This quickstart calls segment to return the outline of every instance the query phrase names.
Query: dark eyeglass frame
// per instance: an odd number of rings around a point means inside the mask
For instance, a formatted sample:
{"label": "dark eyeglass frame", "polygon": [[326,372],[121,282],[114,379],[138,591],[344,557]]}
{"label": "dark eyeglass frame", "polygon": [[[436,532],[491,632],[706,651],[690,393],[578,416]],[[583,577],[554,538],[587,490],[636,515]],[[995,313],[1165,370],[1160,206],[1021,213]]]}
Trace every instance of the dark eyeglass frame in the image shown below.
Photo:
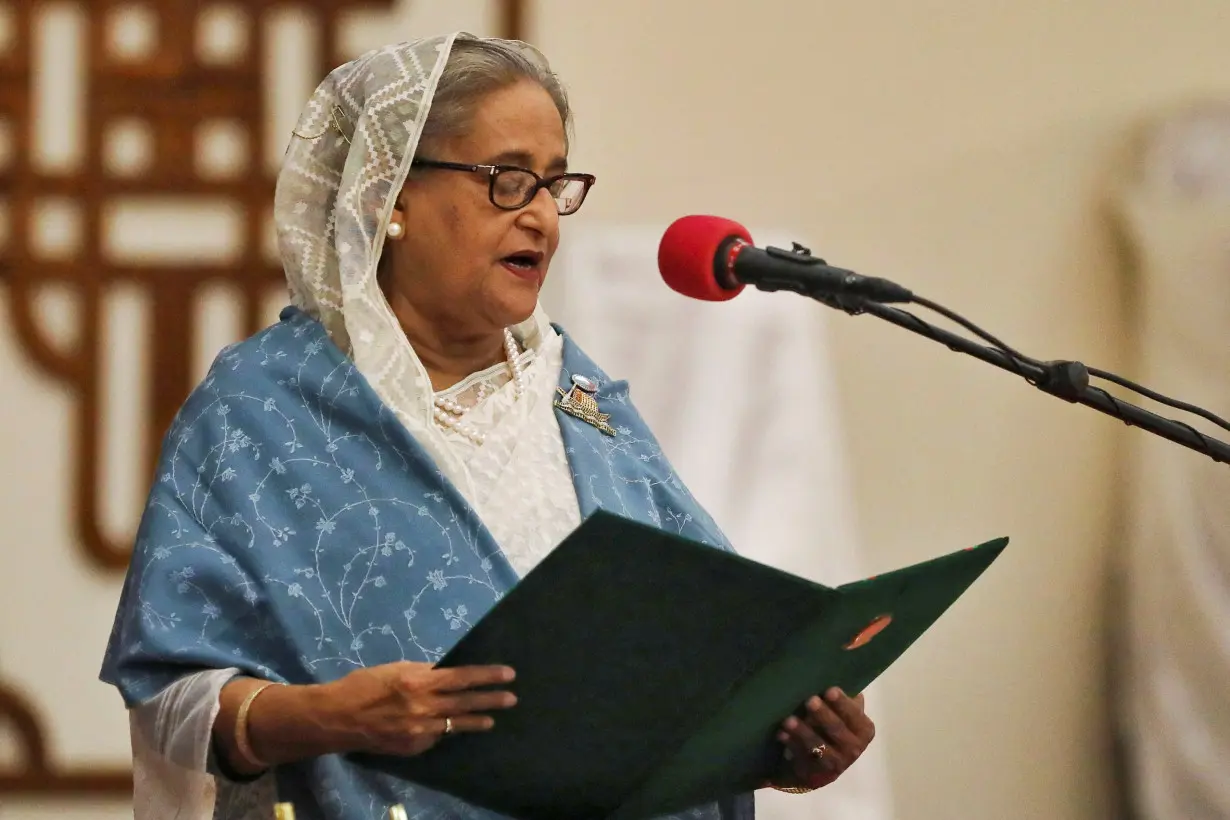
{"label": "dark eyeglass frame", "polygon": [[[494,206],[502,210],[511,211],[521,210],[531,203],[540,190],[546,189],[562,180],[582,181],[585,186],[575,207],[569,211],[559,211],[557,202],[557,210],[561,216],[570,215],[577,212],[583,204],[590,190],[596,182],[595,175],[580,173],[563,173],[544,178],[530,169],[512,165],[471,164],[425,159],[414,159],[411,167],[417,167],[478,173],[485,173],[488,177],[488,198]],[[502,173],[514,171],[531,175],[536,181],[535,186],[531,189],[523,202],[514,206],[503,205],[497,202],[495,196],[495,187],[498,176]]]}

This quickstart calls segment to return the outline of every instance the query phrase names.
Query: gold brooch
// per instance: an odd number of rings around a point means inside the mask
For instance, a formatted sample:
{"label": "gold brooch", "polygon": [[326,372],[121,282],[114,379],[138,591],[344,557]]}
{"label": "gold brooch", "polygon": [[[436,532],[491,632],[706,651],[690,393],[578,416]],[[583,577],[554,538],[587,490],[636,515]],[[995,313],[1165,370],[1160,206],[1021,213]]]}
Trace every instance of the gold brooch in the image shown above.
{"label": "gold brooch", "polygon": [[616,436],[616,430],[608,424],[610,415],[601,413],[593,395],[597,390],[597,385],[585,376],[572,375],[573,387],[567,391],[557,387],[558,396],[553,405],[566,413],[591,425],[607,436]]}

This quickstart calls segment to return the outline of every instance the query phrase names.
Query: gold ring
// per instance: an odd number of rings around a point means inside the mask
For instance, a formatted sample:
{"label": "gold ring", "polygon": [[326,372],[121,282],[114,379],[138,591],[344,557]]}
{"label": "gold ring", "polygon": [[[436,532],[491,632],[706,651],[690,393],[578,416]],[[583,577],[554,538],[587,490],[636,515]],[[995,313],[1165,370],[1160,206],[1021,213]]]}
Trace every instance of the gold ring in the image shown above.
{"label": "gold ring", "polygon": [[827,751],[827,744],[821,744],[810,749],[810,754],[817,760],[823,759]]}
{"label": "gold ring", "polygon": [[445,735],[451,735],[454,731],[454,726],[453,721],[451,717],[445,717],[445,727],[443,733]]}

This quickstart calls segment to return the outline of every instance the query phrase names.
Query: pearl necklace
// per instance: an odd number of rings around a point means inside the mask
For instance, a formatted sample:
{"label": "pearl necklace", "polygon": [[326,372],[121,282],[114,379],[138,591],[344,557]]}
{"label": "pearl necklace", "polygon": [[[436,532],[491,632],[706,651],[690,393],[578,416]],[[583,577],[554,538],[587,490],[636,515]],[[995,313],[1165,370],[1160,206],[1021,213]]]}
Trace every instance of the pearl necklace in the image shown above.
{"label": "pearl necklace", "polygon": [[[484,443],[485,436],[463,420],[464,415],[472,408],[463,406],[451,399],[443,396],[435,396],[434,401],[433,418],[444,428],[453,430],[480,446]],[[520,351],[518,343],[510,330],[506,328],[504,332],[504,343],[506,358],[514,389],[514,397],[518,400],[525,394],[525,379],[520,360]],[[477,406],[488,394],[487,384],[481,384],[473,406]]]}

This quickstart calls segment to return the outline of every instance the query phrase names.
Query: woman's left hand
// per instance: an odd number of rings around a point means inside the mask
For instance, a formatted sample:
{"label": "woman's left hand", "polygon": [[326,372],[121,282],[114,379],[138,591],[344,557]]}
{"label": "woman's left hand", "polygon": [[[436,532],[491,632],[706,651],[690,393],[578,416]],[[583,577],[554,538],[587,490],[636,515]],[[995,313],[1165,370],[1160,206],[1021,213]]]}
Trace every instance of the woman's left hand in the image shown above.
{"label": "woman's left hand", "polygon": [[818,789],[833,782],[857,760],[874,738],[875,726],[864,710],[864,698],[862,693],[851,699],[839,689],[834,688],[825,693],[824,699],[815,695],[804,704],[804,717],[790,716],[782,724],[776,738],[784,744],[788,768],[796,782],[791,784]]}

